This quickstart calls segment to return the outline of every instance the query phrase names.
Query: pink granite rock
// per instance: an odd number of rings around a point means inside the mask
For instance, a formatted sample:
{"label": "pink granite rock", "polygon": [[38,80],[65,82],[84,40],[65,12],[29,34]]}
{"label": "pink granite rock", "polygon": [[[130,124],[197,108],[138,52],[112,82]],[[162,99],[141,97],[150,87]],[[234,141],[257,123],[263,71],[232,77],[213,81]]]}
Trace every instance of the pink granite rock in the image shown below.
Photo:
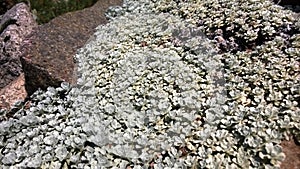
{"label": "pink granite rock", "polygon": [[0,91],[0,109],[6,109],[10,110],[14,103],[18,101],[22,101],[26,98],[27,94],[26,90],[25,89],[25,83],[24,74],[21,74],[18,78],[13,81],[2,89]]}
{"label": "pink granite rock", "polygon": [[70,83],[74,82],[74,69],[75,65],[73,57],[78,49],[84,46],[87,40],[92,36],[95,31],[95,29],[98,25],[107,23],[105,12],[110,6],[118,5],[122,5],[122,0],[100,0],[91,7],[79,11],[71,12],[62,15],[55,18],[49,22],[43,25],[40,25],[26,38],[29,43],[25,43],[22,49],[24,52],[21,57],[21,61],[25,77],[25,88],[29,95],[36,91],[39,88],[44,90],[51,86],[55,87],[60,86],[61,82],[65,81]]}
{"label": "pink granite rock", "polygon": [[21,64],[19,59],[21,54],[20,47],[22,45],[23,41],[27,35],[32,32],[35,27],[37,27],[37,24],[32,15],[28,6],[24,3],[19,3],[6,12],[3,16],[0,23],[0,89],[4,88],[7,85],[15,79],[20,75],[22,71]]}

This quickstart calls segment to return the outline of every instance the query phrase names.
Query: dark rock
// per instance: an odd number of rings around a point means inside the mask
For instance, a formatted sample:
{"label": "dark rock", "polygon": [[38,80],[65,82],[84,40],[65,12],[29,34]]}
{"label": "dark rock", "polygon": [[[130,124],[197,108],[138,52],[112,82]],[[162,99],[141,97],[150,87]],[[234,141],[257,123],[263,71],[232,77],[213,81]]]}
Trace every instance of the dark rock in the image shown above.
{"label": "dark rock", "polygon": [[23,3],[19,3],[6,12],[3,16],[0,23],[0,90],[7,85],[19,76],[22,71],[20,60],[19,58],[21,54],[20,48],[22,43],[25,38],[37,25],[37,24],[32,15],[28,6]]}
{"label": "dark rock", "polygon": [[273,0],[274,2],[275,3],[281,5],[300,5],[300,1],[298,0]]}
{"label": "dark rock", "polygon": [[0,3],[0,15],[1,15],[5,13],[6,13],[6,11],[13,7],[16,3],[17,5],[17,1],[15,0],[1,0]]}
{"label": "dark rock", "polygon": [[109,6],[118,5],[122,5],[122,0],[99,0],[94,6],[78,11],[64,14],[50,21],[50,22],[40,26],[27,38],[28,43],[27,43],[21,48],[24,52],[21,58],[21,61],[25,76],[25,87],[29,95],[31,94],[39,88],[45,89],[49,86],[54,86],[52,87],[60,86],[60,83],[64,81],[71,83],[73,82],[73,76],[75,63],[74,62],[73,57],[76,53],[77,49],[81,48],[92,35],[95,31],[95,29],[98,25],[106,23],[105,12]]}

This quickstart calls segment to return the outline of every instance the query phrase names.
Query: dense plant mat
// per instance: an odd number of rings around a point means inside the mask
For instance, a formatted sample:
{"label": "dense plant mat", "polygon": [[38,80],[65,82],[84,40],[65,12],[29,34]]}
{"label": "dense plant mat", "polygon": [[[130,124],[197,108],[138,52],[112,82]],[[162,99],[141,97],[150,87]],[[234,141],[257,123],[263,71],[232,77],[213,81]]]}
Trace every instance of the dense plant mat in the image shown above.
{"label": "dense plant mat", "polygon": [[279,168],[286,157],[281,143],[292,135],[297,142],[300,134],[300,74],[299,59],[300,49],[299,20],[294,18],[294,13],[266,0],[241,0],[237,1],[201,0],[145,0],[141,1],[127,0],[122,7],[111,7],[106,14],[111,23],[98,27],[96,32],[86,45],[76,53],[78,81],[76,87],[64,83],[58,88],[50,88],[46,91],[38,91],[32,95],[31,107],[27,109],[16,103],[17,111],[13,116],[0,123],[2,144],[1,165],[6,166],[52,167],[89,168],[238,168]]}

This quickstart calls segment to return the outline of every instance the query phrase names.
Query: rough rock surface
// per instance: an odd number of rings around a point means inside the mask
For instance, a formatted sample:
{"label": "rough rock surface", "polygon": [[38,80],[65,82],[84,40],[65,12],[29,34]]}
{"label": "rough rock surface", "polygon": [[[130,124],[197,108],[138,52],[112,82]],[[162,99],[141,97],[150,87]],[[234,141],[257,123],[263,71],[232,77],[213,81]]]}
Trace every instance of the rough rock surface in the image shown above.
{"label": "rough rock surface", "polygon": [[283,141],[281,144],[283,148],[283,152],[285,153],[286,157],[284,161],[281,166],[281,169],[300,169],[300,146],[295,143],[294,139],[291,138],[289,141]]}
{"label": "rough rock surface", "polygon": [[64,81],[72,83],[73,77],[74,62],[73,57],[76,53],[76,50],[83,46],[89,38],[94,33],[94,29],[100,24],[107,23],[104,13],[109,6],[121,4],[122,0],[100,0],[93,6],[80,11],[65,14],[54,19],[48,23],[40,26],[29,36],[27,40],[28,42],[22,48],[25,52],[21,59],[22,64],[24,71],[26,83],[25,86],[28,94],[31,94],[39,88],[45,89],[49,86],[58,86]]}
{"label": "rough rock surface", "polygon": [[21,54],[20,47],[22,43],[25,38],[37,25],[37,24],[32,15],[28,6],[24,3],[17,4],[3,15],[0,24],[0,83],[0,89],[5,87],[8,84],[18,77],[22,71],[20,60],[19,58]]}
{"label": "rough rock surface", "polygon": [[24,100],[24,99],[27,95],[27,93],[25,89],[25,83],[24,74],[22,73],[18,78],[13,81],[8,85],[2,89],[0,91],[0,109],[10,109],[15,102],[20,100]]}

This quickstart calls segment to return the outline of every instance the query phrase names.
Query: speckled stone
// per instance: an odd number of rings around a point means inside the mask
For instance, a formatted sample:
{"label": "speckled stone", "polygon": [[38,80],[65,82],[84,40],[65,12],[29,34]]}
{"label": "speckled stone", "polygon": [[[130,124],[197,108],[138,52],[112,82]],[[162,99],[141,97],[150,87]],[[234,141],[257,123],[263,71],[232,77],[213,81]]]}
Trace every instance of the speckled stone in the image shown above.
{"label": "speckled stone", "polygon": [[37,24],[32,15],[28,6],[24,3],[19,3],[6,12],[3,16],[0,21],[0,78],[1,76],[0,83],[0,89],[4,88],[7,85],[18,77],[22,72],[21,64],[19,58],[22,52],[20,48],[26,36],[33,31]]}
{"label": "speckled stone", "polygon": [[99,24],[103,24],[107,22],[104,13],[109,6],[121,4],[122,0],[102,0],[97,2],[94,6],[79,11],[67,13],[52,20],[48,23],[40,26],[27,38],[28,43],[23,46],[24,53],[22,56],[21,61],[25,74],[25,87],[28,93],[31,94],[39,88],[45,89],[49,86],[59,86],[62,81],[70,82],[71,84],[74,80],[73,77],[74,62],[73,57],[76,52],[76,50],[83,46],[95,30],[94,30]]}

